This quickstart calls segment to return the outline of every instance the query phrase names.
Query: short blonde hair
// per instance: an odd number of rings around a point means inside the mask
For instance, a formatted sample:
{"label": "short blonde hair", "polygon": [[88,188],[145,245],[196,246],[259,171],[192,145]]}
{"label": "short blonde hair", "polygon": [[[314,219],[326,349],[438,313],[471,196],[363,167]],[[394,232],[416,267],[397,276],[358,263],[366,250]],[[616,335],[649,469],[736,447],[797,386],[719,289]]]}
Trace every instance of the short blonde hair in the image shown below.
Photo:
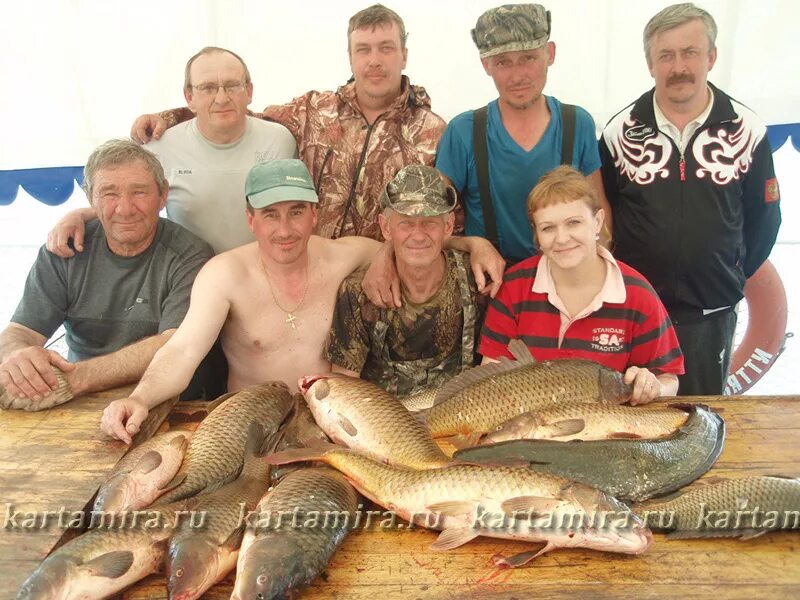
{"label": "short blonde hair", "polygon": [[[536,241],[536,231],[533,216],[537,210],[557,204],[582,200],[590,209],[592,214],[596,214],[601,208],[600,202],[596,192],[582,173],[570,166],[562,165],[544,175],[530,193],[527,199],[527,207],[528,217],[534,232],[534,241]],[[604,222],[601,229],[599,242],[604,246],[608,247],[611,237],[606,224]]]}
{"label": "short blonde hair", "polygon": [[347,33],[348,45],[348,53],[350,50],[350,36],[352,32],[358,29],[367,29],[373,30],[378,26],[391,26],[393,23],[397,25],[401,44],[401,49],[405,49],[407,35],[404,23],[401,17],[394,11],[380,4],[375,4],[354,14],[349,20]]}

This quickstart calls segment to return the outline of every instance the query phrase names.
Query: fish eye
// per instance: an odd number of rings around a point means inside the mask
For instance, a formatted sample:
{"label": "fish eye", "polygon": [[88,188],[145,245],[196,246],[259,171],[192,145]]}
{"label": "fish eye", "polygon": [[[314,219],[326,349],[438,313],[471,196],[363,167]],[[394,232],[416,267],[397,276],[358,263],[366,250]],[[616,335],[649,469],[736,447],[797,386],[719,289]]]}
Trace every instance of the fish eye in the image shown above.
{"label": "fish eye", "polygon": [[262,574],[257,577],[256,582],[259,586],[264,586],[267,582],[267,576],[264,574]]}
{"label": "fish eye", "polygon": [[184,572],[183,568],[179,568],[175,571],[175,575],[178,579],[179,578],[183,577],[184,573]]}

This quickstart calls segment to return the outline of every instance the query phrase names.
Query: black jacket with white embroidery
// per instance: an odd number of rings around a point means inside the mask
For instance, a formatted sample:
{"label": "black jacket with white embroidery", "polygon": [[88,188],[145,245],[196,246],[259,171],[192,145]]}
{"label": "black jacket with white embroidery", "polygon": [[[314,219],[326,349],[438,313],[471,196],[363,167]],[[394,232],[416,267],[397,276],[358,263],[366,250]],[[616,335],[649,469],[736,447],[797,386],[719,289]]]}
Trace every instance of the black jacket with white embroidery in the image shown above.
{"label": "black jacket with white embroidery", "polygon": [[745,280],[757,270],[770,254],[781,222],[778,187],[765,125],[753,112],[712,85],[714,96],[713,105],[707,120],[692,136],[683,155],[670,137],[658,129],[654,112],[654,90],[649,91],[610,120],[599,141],[603,179],[607,196],[613,211],[615,256],[640,271],[652,284],[668,309],[689,308],[714,308],[733,305],[742,298]]}

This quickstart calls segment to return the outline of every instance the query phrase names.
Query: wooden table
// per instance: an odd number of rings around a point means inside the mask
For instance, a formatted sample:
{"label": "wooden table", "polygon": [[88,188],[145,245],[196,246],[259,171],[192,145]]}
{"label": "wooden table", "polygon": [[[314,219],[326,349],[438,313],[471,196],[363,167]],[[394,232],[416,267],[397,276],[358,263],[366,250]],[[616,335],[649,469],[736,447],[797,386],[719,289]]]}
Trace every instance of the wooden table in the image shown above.
{"label": "wooden table", "polygon": [[[87,509],[100,484],[110,470],[129,448],[120,441],[112,441],[98,429],[102,411],[111,400],[129,395],[132,385],[105,392],[82,397],[49,410],[34,412],[0,410],[0,534],[0,599],[14,598],[22,582],[54,548],[75,535],[77,531],[67,527],[71,522],[77,526],[73,513]],[[175,404],[174,399],[153,410],[134,439],[134,446],[151,436]]]}
{"label": "wooden table", "polygon": [[[363,600],[486,598],[615,598],[688,597],[741,598],[788,598],[800,596],[800,537],[795,533],[777,533],[746,541],[724,539],[669,541],[657,533],[650,549],[640,557],[583,550],[554,551],[537,559],[529,568],[503,571],[492,566],[490,558],[496,553],[513,554],[526,548],[526,544],[481,538],[446,553],[436,553],[427,549],[438,533],[421,530],[381,530],[375,527],[350,533],[323,576],[299,596],[305,600],[333,598]],[[800,475],[800,397],[715,397],[692,399],[709,404],[723,415],[728,425],[727,443],[718,463],[707,476],[736,477],[760,474]],[[163,575],[152,575],[121,595],[126,600],[161,599],[167,597]],[[9,567],[25,570],[14,580],[23,580],[34,564],[30,559],[23,564],[19,561],[0,563],[0,598],[13,597],[13,588],[1,584]],[[213,600],[230,598],[233,579],[232,575],[203,596]],[[176,423],[197,408],[182,402],[169,418]],[[41,501],[55,496],[57,488],[37,490],[37,502],[49,506],[59,503]],[[9,475],[5,456],[0,450],[0,477],[4,483]],[[8,547],[0,547],[4,557]],[[19,452],[20,459],[29,453]]]}

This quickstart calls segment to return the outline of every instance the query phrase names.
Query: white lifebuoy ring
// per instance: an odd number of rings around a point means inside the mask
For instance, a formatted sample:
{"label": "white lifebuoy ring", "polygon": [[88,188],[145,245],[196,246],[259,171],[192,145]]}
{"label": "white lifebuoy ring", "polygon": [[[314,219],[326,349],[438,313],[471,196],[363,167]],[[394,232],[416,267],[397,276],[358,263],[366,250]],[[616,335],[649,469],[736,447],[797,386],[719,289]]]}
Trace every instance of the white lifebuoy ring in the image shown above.
{"label": "white lifebuoy ring", "polygon": [[781,352],[786,335],[787,315],[787,300],[785,290],[777,271],[769,261],[765,261],[755,274],[747,280],[744,290],[744,299],[747,303],[748,321],[745,333],[740,343],[734,350],[724,393],[728,395],[741,394],[748,390],[764,376]]}

